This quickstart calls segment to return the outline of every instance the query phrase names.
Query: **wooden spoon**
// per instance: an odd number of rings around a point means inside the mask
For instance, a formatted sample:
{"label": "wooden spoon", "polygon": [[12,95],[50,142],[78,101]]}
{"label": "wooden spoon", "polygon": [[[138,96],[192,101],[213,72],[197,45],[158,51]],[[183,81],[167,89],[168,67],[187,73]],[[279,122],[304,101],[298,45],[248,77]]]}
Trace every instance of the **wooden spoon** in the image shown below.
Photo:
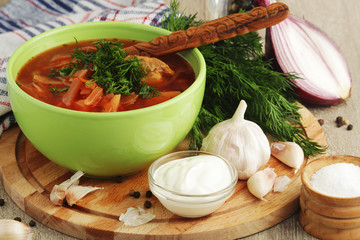
{"label": "wooden spoon", "polygon": [[169,35],[157,37],[150,41],[139,43],[123,49],[132,55],[159,56],[177,52],[184,50],[193,48],[212,43],[239,35],[269,27],[282,21],[288,17],[290,13],[287,5],[279,2],[278,3],[274,3],[267,7],[257,7],[246,13],[239,13],[206,22],[198,27],[191,27],[186,30],[175,31]]}

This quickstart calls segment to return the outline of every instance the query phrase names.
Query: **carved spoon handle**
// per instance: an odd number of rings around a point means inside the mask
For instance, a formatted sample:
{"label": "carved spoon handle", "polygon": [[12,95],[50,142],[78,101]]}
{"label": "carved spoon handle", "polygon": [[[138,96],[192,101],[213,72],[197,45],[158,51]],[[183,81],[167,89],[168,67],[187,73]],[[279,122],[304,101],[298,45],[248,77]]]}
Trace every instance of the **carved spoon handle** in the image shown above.
{"label": "carved spoon handle", "polygon": [[246,13],[240,13],[234,14],[207,22],[198,27],[191,27],[186,30],[175,31],[169,35],[157,37],[148,42],[142,42],[123,49],[132,55],[142,55],[159,56],[177,52],[187,49],[189,49],[212,43],[237,36],[243,34],[272,26],[282,21],[288,17],[290,13],[287,4],[276,2],[267,7],[257,7]]}

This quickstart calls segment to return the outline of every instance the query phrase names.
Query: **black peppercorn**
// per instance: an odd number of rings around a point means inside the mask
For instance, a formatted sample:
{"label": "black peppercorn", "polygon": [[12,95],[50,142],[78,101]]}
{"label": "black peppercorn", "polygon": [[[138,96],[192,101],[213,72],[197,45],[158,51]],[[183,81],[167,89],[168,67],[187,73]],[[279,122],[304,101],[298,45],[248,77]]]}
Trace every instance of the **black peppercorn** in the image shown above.
{"label": "black peppercorn", "polygon": [[151,208],[152,204],[151,202],[147,200],[147,201],[144,202],[144,207],[148,209],[149,208]]}
{"label": "black peppercorn", "polygon": [[34,220],[30,220],[29,225],[31,227],[35,227],[36,226],[36,222]]}
{"label": "black peppercorn", "polygon": [[115,182],[118,183],[122,183],[123,181],[123,177],[121,176],[119,176],[115,178]]}
{"label": "black peppercorn", "polygon": [[343,117],[342,116],[338,116],[336,119],[336,123],[339,123],[337,124],[342,123],[343,123]]}
{"label": "black peppercorn", "polygon": [[146,193],[146,197],[149,198],[153,197],[152,196],[152,194],[151,190],[148,190]]}
{"label": "black peppercorn", "polygon": [[345,122],[342,116],[338,116],[336,119],[336,121],[335,121],[338,128],[346,124],[345,123]]}
{"label": "black peppercorn", "polygon": [[353,125],[351,124],[350,123],[347,127],[347,131],[348,129],[349,131],[353,129]]}
{"label": "black peppercorn", "polygon": [[322,119],[318,119],[319,124],[322,126],[324,124],[324,120]]}
{"label": "black peppercorn", "polygon": [[5,200],[1,198],[0,201],[0,206],[4,206],[5,204]]}
{"label": "black peppercorn", "polygon": [[134,198],[140,198],[141,194],[139,193],[141,192],[135,191],[133,195]]}
{"label": "black peppercorn", "polygon": [[15,217],[14,220],[21,222],[23,220],[19,217]]}

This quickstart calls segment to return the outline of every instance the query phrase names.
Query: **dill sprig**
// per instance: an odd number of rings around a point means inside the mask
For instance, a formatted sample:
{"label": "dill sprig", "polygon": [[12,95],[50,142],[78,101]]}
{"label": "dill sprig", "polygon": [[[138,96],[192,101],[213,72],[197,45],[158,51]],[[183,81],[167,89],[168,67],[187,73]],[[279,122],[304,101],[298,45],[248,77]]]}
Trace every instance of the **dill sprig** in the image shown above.
{"label": "dill sprig", "polygon": [[68,90],[69,88],[70,87],[65,87],[58,89],[57,86],[55,86],[51,88],[50,87],[49,91],[55,93],[57,95],[62,92],[64,92]]}
{"label": "dill sprig", "polygon": [[93,73],[91,77],[92,81],[97,83],[100,87],[104,88],[106,94],[112,93],[116,94],[129,95],[134,92],[145,99],[150,98],[159,94],[154,88],[141,81],[147,74],[139,59],[135,56],[133,57],[128,55],[123,49],[123,44],[119,42],[106,41],[102,39],[93,43],[95,50],[89,48],[85,49],[81,48],[77,44],[71,55],[74,61],[61,69],[56,73],[50,72],[51,75],[57,74],[62,76],[67,75],[71,77],[77,70],[86,69],[90,69]]}
{"label": "dill sprig", "polygon": [[168,12],[164,14],[161,22],[162,28],[166,29],[170,31],[185,30],[193,26],[197,26],[201,25],[204,21],[200,20],[197,20],[197,14],[187,15],[183,12],[179,13],[179,2],[177,1],[171,1],[170,3],[170,7],[169,12]]}
{"label": "dill sprig", "polygon": [[[270,60],[265,60],[260,36],[254,32],[246,34],[212,44],[198,47],[206,60],[207,70],[207,79],[203,104],[199,114],[189,134],[190,142],[190,148],[200,149],[203,139],[214,125],[232,117],[241,99],[246,101],[248,106],[245,118],[255,122],[266,132],[281,141],[292,141],[298,143],[302,148],[306,156],[312,156],[324,152],[325,148],[310,139],[303,130],[301,123],[300,107],[296,101],[296,96],[293,90],[294,86],[288,79],[297,78],[295,74],[287,74],[273,71]],[[172,1],[167,19],[162,26],[172,31],[183,30],[191,26],[199,26],[199,21],[195,20],[195,15],[186,16],[185,12],[179,13],[177,1]]]}

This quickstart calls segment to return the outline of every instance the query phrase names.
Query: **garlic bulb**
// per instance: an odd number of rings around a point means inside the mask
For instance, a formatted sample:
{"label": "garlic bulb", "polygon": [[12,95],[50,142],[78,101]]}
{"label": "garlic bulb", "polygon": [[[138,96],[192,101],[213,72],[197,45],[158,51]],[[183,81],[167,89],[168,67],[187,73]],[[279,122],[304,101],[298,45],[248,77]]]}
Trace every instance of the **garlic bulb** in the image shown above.
{"label": "garlic bulb", "polygon": [[282,162],[290,167],[295,168],[295,174],[297,171],[301,166],[304,160],[304,153],[302,149],[297,143],[293,142],[275,142],[271,144],[271,154],[276,158]]}
{"label": "garlic bulb", "polygon": [[256,197],[260,199],[265,200],[264,197],[266,194],[270,192],[274,184],[276,177],[276,173],[271,168],[267,168],[265,169],[257,172],[249,178],[247,182],[248,190]]}
{"label": "garlic bulb", "polygon": [[29,226],[25,224],[15,220],[7,219],[1,219],[0,222],[0,239],[13,240],[28,240],[32,239],[33,234],[32,231]]}
{"label": "garlic bulb", "polygon": [[244,115],[247,107],[246,101],[241,100],[239,105],[233,117],[217,124],[213,127],[203,141],[201,150],[213,153],[222,156],[234,165],[238,172],[238,178],[241,180],[246,180],[265,165],[270,160],[270,145],[266,136],[260,127],[256,123],[244,119]]}

